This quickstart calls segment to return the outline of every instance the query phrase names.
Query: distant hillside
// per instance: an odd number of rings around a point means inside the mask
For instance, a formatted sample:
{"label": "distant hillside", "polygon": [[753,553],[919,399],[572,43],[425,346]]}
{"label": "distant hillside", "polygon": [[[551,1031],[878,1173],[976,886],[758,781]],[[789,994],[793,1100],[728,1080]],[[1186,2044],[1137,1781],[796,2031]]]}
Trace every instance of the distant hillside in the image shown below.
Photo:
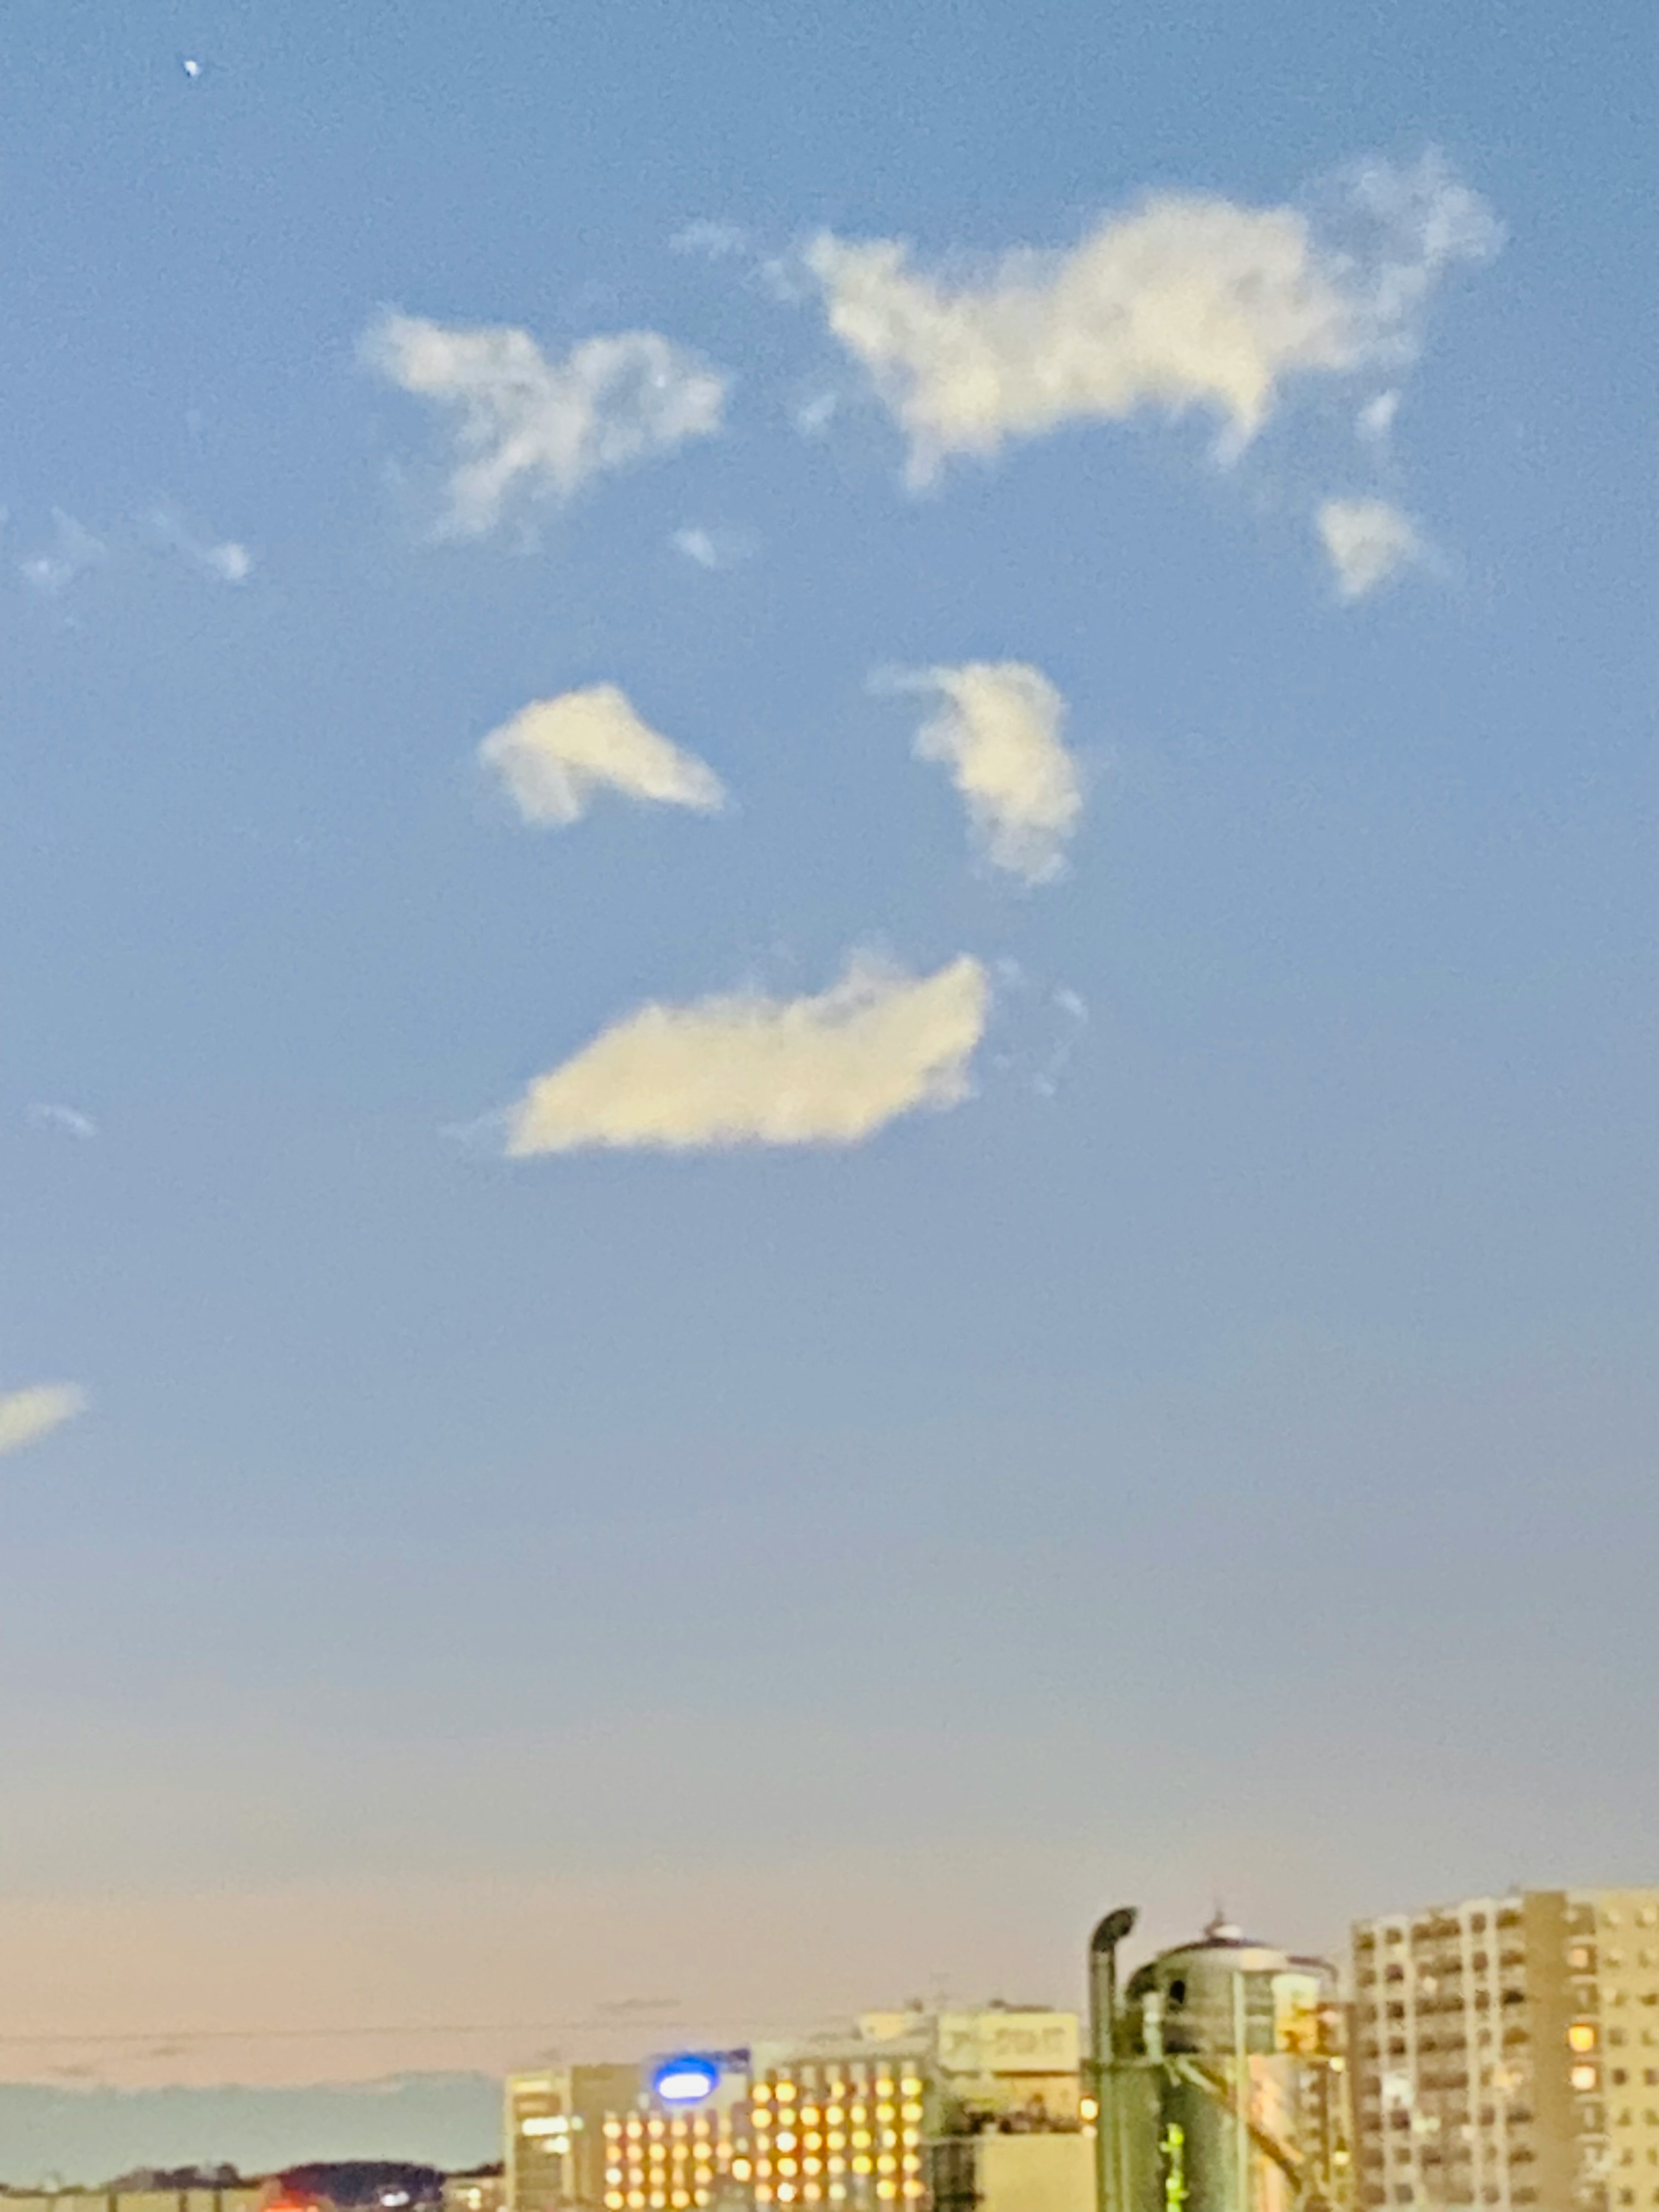
{"label": "distant hillside", "polygon": [[94,2185],[134,2167],[230,2163],[251,2176],[319,2159],[401,2158],[450,2169],[473,2165],[501,2155],[501,2084],[483,2075],[410,2075],[369,2083],[286,2087],[237,2087],[120,2089],[0,2083],[0,2183],[33,2187],[52,2179]]}

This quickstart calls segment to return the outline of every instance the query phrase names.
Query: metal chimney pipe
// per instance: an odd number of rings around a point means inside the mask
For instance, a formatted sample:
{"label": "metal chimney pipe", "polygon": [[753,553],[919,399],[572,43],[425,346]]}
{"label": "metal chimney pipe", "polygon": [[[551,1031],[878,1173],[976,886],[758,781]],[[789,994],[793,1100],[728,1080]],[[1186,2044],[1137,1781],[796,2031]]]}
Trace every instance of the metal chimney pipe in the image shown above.
{"label": "metal chimney pipe", "polygon": [[1117,1990],[1116,1954],[1118,1945],[1132,1932],[1138,1917],[1137,1907],[1121,1907],[1103,1917],[1095,1929],[1089,1947],[1091,2071],[1096,2096],[1095,2168],[1097,2212],[1127,2212],[1121,2202],[1116,2099]]}

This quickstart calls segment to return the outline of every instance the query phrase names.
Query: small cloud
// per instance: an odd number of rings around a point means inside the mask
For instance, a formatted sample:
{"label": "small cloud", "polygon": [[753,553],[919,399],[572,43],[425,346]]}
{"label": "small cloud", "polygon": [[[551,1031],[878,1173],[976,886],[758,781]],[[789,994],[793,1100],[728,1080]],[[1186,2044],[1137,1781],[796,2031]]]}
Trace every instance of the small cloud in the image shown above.
{"label": "small cloud", "polygon": [[66,1104],[38,1102],[28,1108],[27,1118],[32,1126],[41,1128],[54,1129],[83,1141],[92,1140],[100,1134],[99,1126],[90,1115]]}
{"label": "small cloud", "polygon": [[1370,442],[1380,444],[1385,441],[1390,433],[1399,409],[1401,394],[1395,387],[1378,394],[1363,407],[1357,416],[1356,428],[1361,438]]}
{"label": "small cloud", "polygon": [[712,572],[727,571],[753,556],[757,543],[745,532],[710,529],[698,526],[680,528],[670,539],[674,549],[696,565]]}
{"label": "small cloud", "polygon": [[41,1438],[84,1411],[88,1402],[85,1394],[78,1386],[68,1384],[40,1384],[0,1395],[0,1456],[21,1449]]}
{"label": "small cloud", "polygon": [[199,58],[185,56],[180,58],[180,68],[186,78],[193,82],[201,79],[204,73],[204,64]]}
{"label": "small cloud", "polygon": [[705,219],[695,221],[686,225],[670,240],[671,250],[678,253],[700,256],[717,262],[746,255],[751,251],[751,235],[745,228],[734,223]]}
{"label": "small cloud", "polygon": [[506,1150],[511,1158],[603,1147],[686,1151],[757,1145],[848,1146],[864,1141],[901,1115],[923,1108],[948,1109],[969,1096],[970,1060],[984,1033],[990,1000],[988,977],[979,961],[963,955],[931,975],[915,977],[865,958],[852,959],[841,980],[821,994],[786,1000],[744,992],[679,1005],[649,1004],[617,1022],[565,1063],[534,1080],[510,1111]]}
{"label": "small cloud", "polygon": [[1355,602],[1405,570],[1426,560],[1428,549],[1411,520],[1387,501],[1373,498],[1327,500],[1317,512],[1317,529],[1335,576],[1340,597],[1346,602]]}
{"label": "small cloud", "polygon": [[793,407],[792,418],[796,430],[802,437],[814,441],[821,439],[826,434],[842,405],[841,394],[832,390],[822,390],[805,396]]}
{"label": "small cloud", "polygon": [[390,312],[363,337],[359,351],[364,365],[447,413],[453,422],[454,458],[441,536],[479,538],[497,526],[514,497],[567,501],[593,478],[720,430],[727,384],[724,374],[653,331],[635,331],[585,340],[562,359],[550,360],[527,331],[506,326],[453,326]]}
{"label": "small cloud", "polygon": [[726,805],[726,794],[717,775],[702,759],[678,747],[643,721],[618,686],[601,684],[530,704],[485,737],[477,757],[505,785],[524,820],[538,826],[565,827],[583,817],[595,793],[606,788],[641,801],[714,814]]}
{"label": "small cloud", "polygon": [[48,550],[20,562],[19,572],[30,585],[46,596],[60,596],[82,574],[107,558],[108,547],[64,510],[53,509],[53,543]]}
{"label": "small cloud", "polygon": [[246,546],[234,540],[216,541],[211,536],[191,530],[172,509],[161,508],[153,511],[148,519],[151,532],[160,544],[180,555],[203,574],[226,584],[239,585],[246,581],[253,571],[253,559]]}
{"label": "small cloud", "polygon": [[1056,688],[1035,666],[1008,662],[972,663],[877,680],[879,687],[924,690],[941,696],[945,704],[918,733],[914,749],[919,758],[945,765],[965,803],[976,840],[993,865],[1036,884],[1054,879],[1064,868],[1064,848],[1082,814],[1085,791],[1078,763],[1061,739],[1066,703]]}

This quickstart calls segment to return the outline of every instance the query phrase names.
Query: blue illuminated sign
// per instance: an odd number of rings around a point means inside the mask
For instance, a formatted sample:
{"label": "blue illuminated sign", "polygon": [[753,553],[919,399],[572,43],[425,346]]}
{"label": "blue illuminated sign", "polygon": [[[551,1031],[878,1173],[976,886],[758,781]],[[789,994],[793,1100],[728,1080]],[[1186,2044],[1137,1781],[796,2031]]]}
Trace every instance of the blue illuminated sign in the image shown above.
{"label": "blue illuminated sign", "polygon": [[652,2087],[657,2097],[672,2106],[699,2103],[711,2095],[719,2083],[720,2070],[717,2061],[703,2054],[681,2053],[663,2060],[652,2073]]}

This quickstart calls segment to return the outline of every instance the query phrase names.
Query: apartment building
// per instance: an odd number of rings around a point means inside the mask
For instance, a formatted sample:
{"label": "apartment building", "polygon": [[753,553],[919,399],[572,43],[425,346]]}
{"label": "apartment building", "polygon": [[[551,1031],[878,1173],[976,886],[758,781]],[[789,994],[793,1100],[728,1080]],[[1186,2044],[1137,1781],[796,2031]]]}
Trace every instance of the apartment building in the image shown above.
{"label": "apartment building", "polygon": [[1659,1888],[1516,1892],[1361,1922],[1354,1928],[1354,2127],[1361,2205],[1429,2207],[1429,2212],[1627,2212],[1659,2208]]}

